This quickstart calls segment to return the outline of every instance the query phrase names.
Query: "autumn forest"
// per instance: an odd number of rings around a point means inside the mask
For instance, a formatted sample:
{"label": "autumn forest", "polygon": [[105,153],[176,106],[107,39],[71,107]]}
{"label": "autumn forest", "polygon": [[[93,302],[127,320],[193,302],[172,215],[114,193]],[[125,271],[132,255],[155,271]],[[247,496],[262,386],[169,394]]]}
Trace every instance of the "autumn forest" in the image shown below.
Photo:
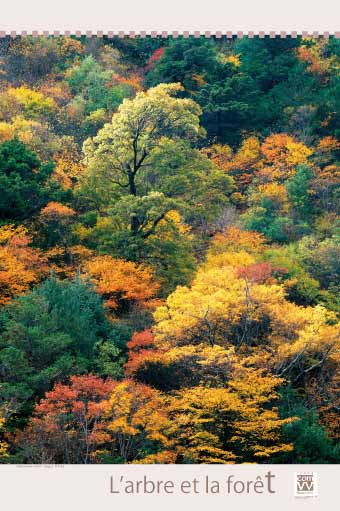
{"label": "autumn forest", "polygon": [[218,463],[340,463],[340,52],[340,39],[328,38],[119,38],[28,37],[0,38],[0,463]]}

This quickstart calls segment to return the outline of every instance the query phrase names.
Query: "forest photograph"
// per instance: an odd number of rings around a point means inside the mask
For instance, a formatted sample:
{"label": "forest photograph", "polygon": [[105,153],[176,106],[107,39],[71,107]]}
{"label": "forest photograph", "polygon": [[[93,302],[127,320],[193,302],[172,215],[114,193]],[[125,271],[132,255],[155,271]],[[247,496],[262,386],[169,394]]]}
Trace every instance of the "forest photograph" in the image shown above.
{"label": "forest photograph", "polygon": [[333,37],[116,37],[19,36],[0,38],[0,464],[340,464],[340,39]]}

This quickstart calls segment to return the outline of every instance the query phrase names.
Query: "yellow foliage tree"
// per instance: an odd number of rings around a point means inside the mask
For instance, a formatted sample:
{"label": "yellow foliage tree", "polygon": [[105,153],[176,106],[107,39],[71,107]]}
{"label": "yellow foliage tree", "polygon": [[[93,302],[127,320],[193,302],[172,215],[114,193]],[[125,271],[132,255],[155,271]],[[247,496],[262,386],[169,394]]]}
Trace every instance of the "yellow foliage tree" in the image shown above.
{"label": "yellow foliage tree", "polygon": [[[130,380],[124,380],[115,384],[108,400],[105,405],[105,411],[104,416],[107,423],[107,429],[112,436],[113,442],[113,448],[119,452],[115,453],[126,462],[137,460],[145,457],[144,451],[145,443],[152,443],[156,446],[168,447],[169,443],[167,436],[163,433],[168,424],[167,409],[164,398],[160,392],[145,385],[140,384]],[[146,458],[143,462],[147,462]]]}
{"label": "yellow foliage tree", "polygon": [[235,226],[231,226],[221,233],[215,235],[211,243],[209,250],[209,254],[244,251],[248,252],[249,254],[258,253],[264,250],[266,245],[264,236],[258,232],[252,231],[245,231]]}
{"label": "yellow foliage tree", "polygon": [[287,301],[283,285],[279,284],[271,274],[271,267],[263,263],[254,263],[254,257],[244,252],[234,253],[208,254],[207,262],[198,272],[191,287],[179,287],[169,296],[165,305],[158,308],[154,314],[156,322],[154,329],[156,347],[206,343],[211,346],[219,345],[224,347],[235,346],[239,353],[250,357],[249,362],[258,367],[270,367],[276,374],[283,375],[291,381],[300,381],[312,376],[315,372],[324,370],[333,363],[340,346],[340,330],[334,314],[321,306],[311,307],[303,307]]}
{"label": "yellow foliage tree", "polygon": [[[5,441],[1,440],[0,441],[0,460],[8,457],[8,445]],[[1,434],[4,428],[5,422],[5,418],[0,415],[0,434]]]}
{"label": "yellow foliage tree", "polygon": [[41,116],[47,116],[54,112],[55,112],[57,106],[55,102],[52,98],[46,96],[40,92],[23,85],[17,88],[9,87],[6,93],[17,102],[22,110],[24,117],[28,118],[33,119],[39,118]]}
{"label": "yellow foliage tree", "polygon": [[263,461],[270,458],[275,453],[291,451],[293,446],[281,442],[281,429],[283,425],[292,422],[294,418],[280,419],[276,408],[272,406],[272,401],[278,398],[276,389],[282,380],[270,376],[266,376],[257,370],[249,370],[239,367],[226,387],[216,388],[210,388],[206,386],[200,386],[180,391],[172,400],[170,408],[170,416],[172,423],[170,430],[175,440],[175,444],[179,461],[198,463],[233,463],[241,460],[246,462]]}

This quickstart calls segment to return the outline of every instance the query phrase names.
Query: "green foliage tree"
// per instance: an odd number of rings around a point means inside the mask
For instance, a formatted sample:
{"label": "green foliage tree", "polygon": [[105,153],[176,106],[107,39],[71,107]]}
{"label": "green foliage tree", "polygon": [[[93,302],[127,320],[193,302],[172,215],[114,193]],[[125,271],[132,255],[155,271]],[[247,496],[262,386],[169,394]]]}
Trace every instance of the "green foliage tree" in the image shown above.
{"label": "green foliage tree", "polygon": [[289,199],[296,223],[306,223],[310,220],[313,209],[313,205],[311,197],[310,183],[312,178],[311,170],[305,165],[299,165],[293,177],[288,180],[286,184]]}
{"label": "green foliage tree", "polygon": [[328,435],[324,427],[320,424],[317,411],[313,409],[306,409],[303,403],[290,388],[284,390],[283,395],[283,402],[281,406],[281,412],[283,416],[288,416],[293,415],[299,419],[283,426],[283,437],[285,441],[293,444],[295,448],[291,451],[273,457],[273,463],[296,464],[307,464],[340,463],[340,452],[339,447]]}
{"label": "green foliage tree", "polygon": [[[200,108],[194,101],[175,97],[183,88],[178,84],[162,84],[144,93],[139,93],[134,100],[125,100],[114,115],[111,124],[106,124],[94,139],[87,140],[84,145],[86,159],[89,169],[82,186],[82,193],[89,194],[94,190],[96,195],[93,201],[102,200],[101,207],[109,208],[109,213],[116,228],[111,237],[111,249],[132,259],[139,259],[143,255],[154,260],[152,247],[157,248],[157,243],[162,244],[162,236],[158,237],[156,244],[151,239],[160,229],[162,221],[168,221],[167,214],[172,210],[180,211],[192,223],[199,222],[218,212],[227,201],[232,188],[232,179],[214,166],[204,155],[190,145],[203,133],[199,125]],[[175,240],[173,235],[171,249],[168,237],[161,255],[157,256],[158,261],[164,260],[167,252],[169,256],[175,253]],[[169,266],[175,267],[167,257],[162,268]],[[189,255],[182,258],[192,267]],[[184,243],[181,251],[184,256],[183,248],[188,245]],[[177,235],[179,241],[184,238]],[[183,268],[184,274],[189,271]],[[104,191],[98,195],[98,190]]]}
{"label": "green foliage tree", "polygon": [[276,207],[272,200],[267,197],[263,197],[259,205],[249,208],[243,216],[243,219],[246,229],[257,231],[265,235],[270,240],[278,242],[286,242],[288,239],[288,235],[291,224],[290,219],[286,216],[284,216],[278,212]]}
{"label": "green foliage tree", "polygon": [[126,84],[109,84],[112,79],[113,71],[103,69],[97,61],[92,56],[88,56],[77,66],[73,68],[67,77],[66,80],[72,92],[75,96],[74,101],[84,101],[84,110],[85,116],[97,110],[104,109],[110,111],[114,111],[118,107],[125,97],[131,96],[134,91],[132,87]]}
{"label": "green foliage tree", "polygon": [[99,351],[99,367],[106,360],[108,356],[118,358],[118,348],[114,349],[114,342],[111,338],[111,325],[107,318],[100,298],[89,285],[83,282],[79,277],[72,281],[58,281],[52,276],[44,284],[14,301],[1,314],[0,349],[1,398],[15,414],[27,413],[34,399],[50,389],[55,381],[62,381],[71,374],[83,373],[92,369],[95,365],[95,354]]}
{"label": "green foliage tree", "polygon": [[51,200],[56,200],[65,198],[70,195],[62,191],[58,183],[50,178],[54,168],[53,163],[42,164],[33,152],[28,149],[25,144],[16,138],[0,144],[0,187],[1,191],[0,202],[0,219],[3,221],[21,221],[30,217],[36,213]]}
{"label": "green foliage tree", "polygon": [[198,84],[194,77],[199,74],[204,79],[215,72],[218,64],[216,58],[216,47],[212,41],[204,38],[192,39],[179,39],[175,40],[170,40],[161,59],[157,61],[147,74],[145,81],[147,86],[154,86],[161,82],[168,83],[181,82],[187,91],[197,90]]}

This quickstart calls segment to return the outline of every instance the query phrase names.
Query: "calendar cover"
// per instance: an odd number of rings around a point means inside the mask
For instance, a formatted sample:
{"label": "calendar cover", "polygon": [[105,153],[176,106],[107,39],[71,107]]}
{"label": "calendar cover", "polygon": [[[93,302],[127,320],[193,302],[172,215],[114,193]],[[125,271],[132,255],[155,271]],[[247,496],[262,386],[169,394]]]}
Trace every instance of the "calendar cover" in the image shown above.
{"label": "calendar cover", "polygon": [[[178,481],[179,494],[268,496],[276,493],[275,467],[298,467],[290,484],[291,498],[317,497],[321,480],[313,467],[340,464],[340,120],[340,34],[335,32],[143,31],[4,31],[0,38],[0,462],[5,471],[24,466],[76,467],[116,467],[105,487],[114,505],[114,495],[173,495],[177,482],[159,477],[158,471],[168,465],[179,478],[183,467],[224,467],[223,482],[207,473],[196,480]],[[250,479],[241,478],[241,467],[254,470]],[[135,480],[124,467],[137,471]]]}

